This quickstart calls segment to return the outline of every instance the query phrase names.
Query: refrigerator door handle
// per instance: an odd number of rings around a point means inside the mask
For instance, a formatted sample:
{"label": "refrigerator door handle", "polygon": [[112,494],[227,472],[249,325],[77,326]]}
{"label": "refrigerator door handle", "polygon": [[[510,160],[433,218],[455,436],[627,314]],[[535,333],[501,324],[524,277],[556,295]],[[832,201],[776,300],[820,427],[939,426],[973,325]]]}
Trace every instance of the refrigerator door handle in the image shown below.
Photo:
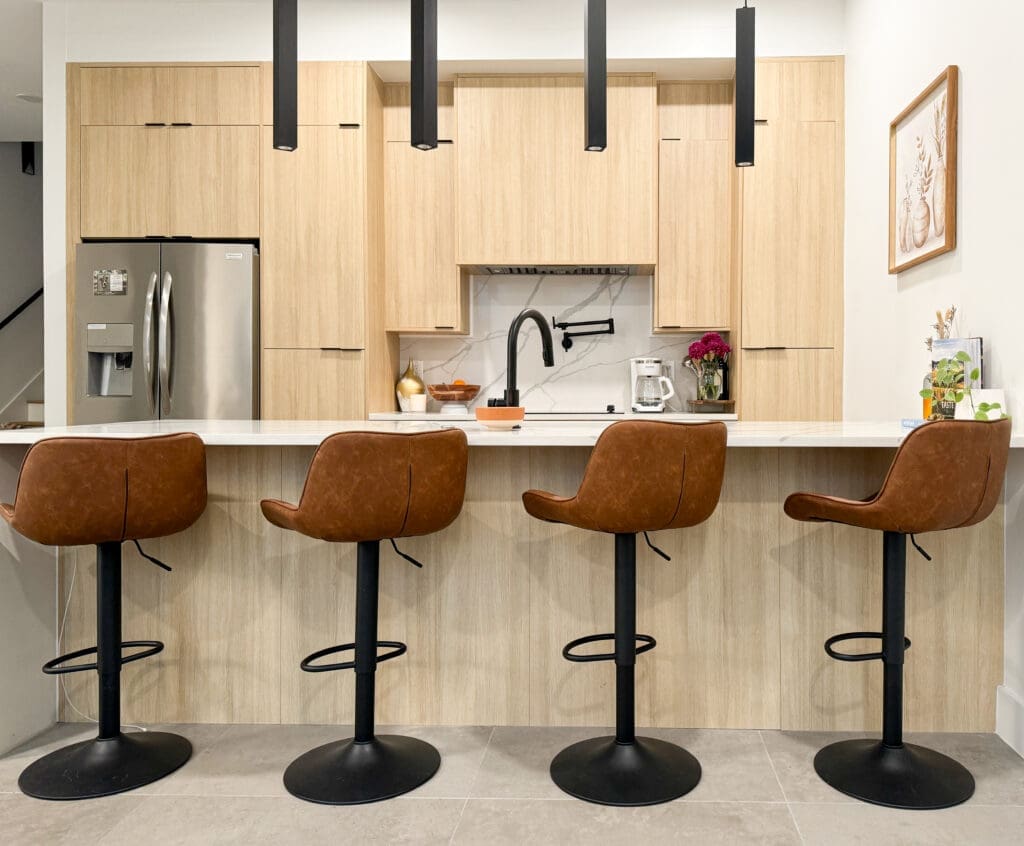
{"label": "refrigerator door handle", "polygon": [[153,318],[158,274],[154,271],[150,276],[145,299],[142,346],[143,368],[148,400],[148,407],[151,414],[155,414],[156,410],[155,401],[155,379],[153,367]]}
{"label": "refrigerator door handle", "polygon": [[165,271],[163,275],[158,330],[158,364],[160,383],[161,407],[161,416],[169,415],[171,410],[170,372],[172,354],[170,307],[173,279],[170,272]]}

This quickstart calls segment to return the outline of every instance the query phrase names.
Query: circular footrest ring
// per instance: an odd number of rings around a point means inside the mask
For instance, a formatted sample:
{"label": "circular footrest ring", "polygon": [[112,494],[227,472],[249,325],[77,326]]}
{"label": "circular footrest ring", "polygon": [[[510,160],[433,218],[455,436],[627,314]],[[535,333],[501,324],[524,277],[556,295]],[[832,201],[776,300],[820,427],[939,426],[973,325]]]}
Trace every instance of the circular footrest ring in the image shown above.
{"label": "circular footrest ring", "polygon": [[[569,661],[578,662],[588,662],[610,660],[615,660],[615,652],[609,653],[588,654],[580,655],[571,653],[573,649],[591,643],[610,640],[614,641],[615,633],[605,633],[578,638],[566,644],[562,651],[563,657]],[[657,645],[653,637],[638,633],[635,637],[636,641],[644,645],[637,647],[634,654],[639,655],[652,649]]]}
{"label": "circular footrest ring", "polygon": [[[305,657],[300,663],[300,668],[307,672],[324,672],[347,669],[354,669],[356,665],[355,660],[331,664],[314,665],[313,662],[327,656],[355,649],[356,643],[348,643],[320,650]],[[378,649],[382,647],[391,647],[392,651],[376,657],[376,664],[398,657],[407,651],[406,643],[391,641],[377,641],[376,645]]]}
{"label": "circular footrest ring", "polygon": [[[853,662],[872,660],[881,660],[885,657],[883,652],[853,654],[840,652],[832,648],[834,644],[847,640],[862,639],[883,639],[883,632],[851,632],[836,635],[827,639],[824,646],[826,653],[833,659],[842,661]],[[904,637],[904,649],[909,649],[911,645],[910,639]]]}
{"label": "circular footrest ring", "polygon": [[[98,647],[94,647],[74,651],[60,656],[45,663],[42,668],[42,672],[46,674],[64,674],[98,669],[97,662],[61,667],[62,663],[98,653]],[[141,651],[125,657],[121,655],[121,666],[135,661],[150,657],[163,651],[165,645],[159,641],[150,641],[126,641],[121,643],[121,649],[146,647]]]}

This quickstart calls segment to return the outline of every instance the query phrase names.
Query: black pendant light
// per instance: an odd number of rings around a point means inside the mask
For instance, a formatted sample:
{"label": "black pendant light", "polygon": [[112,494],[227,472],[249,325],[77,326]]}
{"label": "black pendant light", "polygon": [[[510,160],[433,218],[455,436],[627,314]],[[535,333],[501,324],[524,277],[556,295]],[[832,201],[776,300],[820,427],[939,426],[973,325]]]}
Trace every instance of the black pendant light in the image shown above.
{"label": "black pendant light", "polygon": [[36,167],[35,146],[34,142],[21,142],[22,166],[22,174],[36,176]]}
{"label": "black pendant light", "polygon": [[438,144],[438,103],[437,98],[438,78],[437,55],[437,0],[411,0],[411,145],[420,150],[434,150]]}
{"label": "black pendant light", "polygon": [[607,143],[607,77],[606,0],[585,0],[585,72],[584,76],[585,116],[585,150],[592,152],[605,151]]}
{"label": "black pendant light", "polygon": [[293,151],[297,148],[297,0],[274,0],[273,5],[273,145],[276,150]]}
{"label": "black pendant light", "polygon": [[744,7],[736,10],[736,45],[735,114],[735,166],[740,167],[754,166],[755,94],[755,9],[747,7],[745,0]]}

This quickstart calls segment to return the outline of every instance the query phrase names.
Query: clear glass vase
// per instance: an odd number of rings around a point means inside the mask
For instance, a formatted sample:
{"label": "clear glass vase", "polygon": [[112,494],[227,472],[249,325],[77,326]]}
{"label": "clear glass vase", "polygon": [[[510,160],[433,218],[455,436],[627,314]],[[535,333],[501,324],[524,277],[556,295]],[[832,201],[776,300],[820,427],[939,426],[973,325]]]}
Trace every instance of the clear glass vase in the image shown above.
{"label": "clear glass vase", "polygon": [[702,361],[699,366],[697,385],[698,391],[698,400],[709,401],[719,400],[721,392],[720,366],[718,362]]}

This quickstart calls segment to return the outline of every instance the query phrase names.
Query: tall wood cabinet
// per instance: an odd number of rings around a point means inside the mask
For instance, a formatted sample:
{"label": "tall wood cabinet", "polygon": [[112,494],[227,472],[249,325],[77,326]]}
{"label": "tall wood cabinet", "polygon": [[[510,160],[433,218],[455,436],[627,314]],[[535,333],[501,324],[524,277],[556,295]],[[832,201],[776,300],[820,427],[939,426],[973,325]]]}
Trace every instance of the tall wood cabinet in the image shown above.
{"label": "tall wood cabinet", "polygon": [[460,77],[456,84],[457,138],[458,260],[461,265],[500,264],[656,264],[657,254],[657,138],[656,85],[653,75],[608,76],[608,147],[601,153],[584,151],[584,100],[581,76],[520,76]]}
{"label": "tall wood cabinet", "polygon": [[741,379],[740,412],[743,419],[841,419],[843,280],[843,59],[825,57],[809,59],[770,59],[758,61],[754,167],[742,169],[740,212]]}
{"label": "tall wood cabinet", "polygon": [[383,84],[363,62],[313,62],[299,64],[298,147],[293,153],[272,148],[271,67],[266,65],[262,139],[263,182],[261,256],[262,417],[269,419],[318,419],[363,418],[368,412],[394,409],[393,384],[397,364],[397,337],[384,333],[384,193]]}
{"label": "tall wood cabinet", "polygon": [[659,215],[658,262],[655,278],[654,325],[655,332],[716,329],[727,330],[733,326],[733,215],[735,176],[732,161],[732,83],[665,83],[658,86],[660,132],[658,209]]}

